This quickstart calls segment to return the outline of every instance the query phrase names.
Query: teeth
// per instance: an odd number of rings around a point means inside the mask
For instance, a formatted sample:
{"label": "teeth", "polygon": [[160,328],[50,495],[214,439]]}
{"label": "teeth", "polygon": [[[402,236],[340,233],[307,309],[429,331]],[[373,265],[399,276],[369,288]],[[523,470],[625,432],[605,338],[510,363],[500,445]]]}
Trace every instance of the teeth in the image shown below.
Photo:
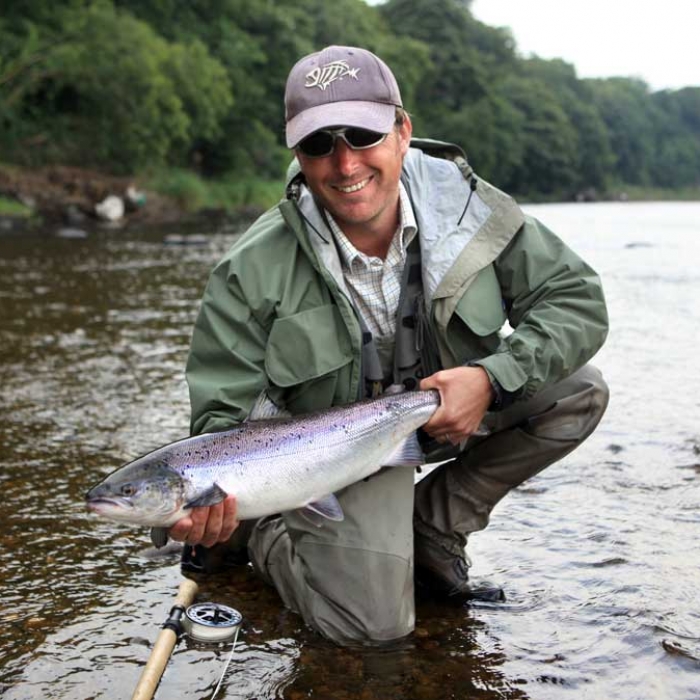
{"label": "teeth", "polygon": [[354,185],[346,187],[337,186],[336,189],[344,193],[350,193],[358,191],[364,188],[369,182],[369,178],[361,181]]}

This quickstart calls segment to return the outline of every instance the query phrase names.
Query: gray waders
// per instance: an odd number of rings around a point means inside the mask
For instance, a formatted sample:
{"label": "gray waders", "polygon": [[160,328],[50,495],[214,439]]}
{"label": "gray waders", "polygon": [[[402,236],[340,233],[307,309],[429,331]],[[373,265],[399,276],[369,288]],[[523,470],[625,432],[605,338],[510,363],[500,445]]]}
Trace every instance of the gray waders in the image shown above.
{"label": "gray waders", "polygon": [[392,641],[412,632],[415,620],[413,576],[414,536],[425,543],[462,555],[469,533],[486,528],[492,508],[512,489],[573,450],[595,429],[607,406],[608,392],[599,370],[589,365],[525,402],[517,402],[500,413],[486,415],[491,435],[471,439],[458,457],[438,467],[415,487],[412,469],[389,468],[336,494],[345,514],[345,521],[326,523],[319,529],[295,512],[265,519],[256,524],[249,542],[249,552],[255,568],[263,578],[277,589],[285,605],[301,614],[308,624],[337,643],[359,643]]}
{"label": "gray waders", "polygon": [[[307,623],[335,642],[344,644],[389,642],[411,633],[415,622],[414,583],[414,550],[420,564],[420,548],[436,546],[462,557],[469,533],[486,528],[492,508],[512,489],[573,450],[594,430],[605,410],[609,393],[598,369],[589,365],[532,398],[485,417],[491,434],[470,439],[463,450],[415,485],[413,469],[389,468],[336,494],[346,518],[341,522],[328,521],[318,528],[296,512],[261,519],[253,528],[247,548],[256,571],[278,591],[285,605],[301,614]],[[395,339],[374,339],[365,327],[363,363],[367,395],[378,395],[388,384],[402,384],[409,389],[416,388],[419,379],[439,369],[424,316],[420,278],[420,253],[417,236],[409,247]]]}

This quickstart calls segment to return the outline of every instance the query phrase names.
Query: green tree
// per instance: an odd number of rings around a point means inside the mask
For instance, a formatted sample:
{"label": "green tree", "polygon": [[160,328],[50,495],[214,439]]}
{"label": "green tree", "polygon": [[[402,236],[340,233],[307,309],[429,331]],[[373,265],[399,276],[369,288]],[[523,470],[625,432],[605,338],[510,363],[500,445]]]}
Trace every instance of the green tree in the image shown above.
{"label": "green tree", "polygon": [[396,74],[417,135],[452,140],[463,147],[480,175],[517,194],[573,196],[586,189],[604,190],[610,183],[683,187],[700,183],[700,88],[652,93],[643,82],[631,79],[581,80],[565,61],[517,58],[512,34],[506,29],[487,26],[472,17],[470,0],[391,0],[376,8],[359,0],[249,0],[24,0],[6,5],[0,18],[0,148],[4,159],[24,163],[69,162],[93,164],[121,173],[164,163],[188,165],[205,174],[281,176],[290,158],[284,143],[283,93],[288,70],[302,55],[332,43],[364,46],[384,58]]}
{"label": "green tree", "polygon": [[502,183],[506,188],[519,193],[570,194],[577,181],[576,169],[578,141],[577,134],[569,118],[547,85],[534,79],[512,76],[497,85],[497,92],[522,115],[522,128],[517,136],[522,142],[522,158],[509,181]]}
{"label": "green tree", "polygon": [[[279,176],[285,169],[290,155],[281,145],[284,128],[283,94],[289,68],[303,55],[332,43],[365,46],[392,61],[396,59],[395,68],[405,81],[403,91],[409,95],[422,72],[416,70],[425,54],[422,46],[411,40],[397,37],[389,33],[378,11],[357,0],[339,0],[331,5],[320,0],[279,0],[275,3],[246,0],[162,0],[156,3],[138,0],[118,0],[119,4],[153,26],[173,42],[199,38],[226,68],[237,103],[223,122],[224,135],[217,140],[199,139],[197,146],[205,172],[218,173],[230,170]],[[408,55],[417,56],[419,63],[407,60]]]}
{"label": "green tree", "polygon": [[61,14],[51,29],[43,29],[48,38],[39,51],[41,69],[18,80],[14,90],[23,90],[23,111],[14,113],[14,118],[31,117],[24,135],[35,147],[24,155],[21,142],[15,154],[18,159],[51,160],[99,165],[116,172],[126,172],[172,160],[182,162],[188,145],[195,133],[210,137],[218,136],[220,119],[232,104],[228,79],[222,66],[211,57],[203,44],[195,42],[186,45],[170,44],[154,32],[148,25],[125,12],[115,10],[109,2],[96,2],[86,8],[74,8]]}
{"label": "green tree", "polygon": [[651,185],[651,175],[654,152],[654,127],[656,120],[647,85],[639,80],[624,78],[611,78],[584,81],[590,87],[593,103],[606,125],[615,159],[612,177],[619,182],[638,185]]}
{"label": "green tree", "polygon": [[523,148],[519,136],[521,115],[496,92],[495,86],[515,68],[516,60],[512,35],[506,30],[487,26],[474,19],[469,9],[469,3],[456,0],[436,0],[430,3],[423,3],[412,0],[391,0],[380,9],[392,31],[410,37],[427,48],[429,60],[422,59],[414,53],[407,57],[422,69],[416,74],[409,107],[414,113],[414,127],[417,134],[455,142],[464,148],[473,164],[481,175],[498,183],[509,179],[522,158]]}
{"label": "green tree", "polygon": [[607,178],[615,163],[615,158],[611,147],[609,135],[605,122],[594,104],[589,84],[578,79],[573,66],[561,60],[547,60],[536,57],[521,61],[518,73],[538,81],[547,87],[550,96],[555,99],[567,117],[575,131],[575,163],[574,168],[577,176],[572,184],[573,188],[581,191],[589,189],[604,191],[607,185]]}
{"label": "green tree", "polygon": [[435,0],[429,3],[423,3],[412,0],[391,0],[380,8],[393,32],[420,40],[429,47],[431,63],[423,78],[419,91],[419,97],[421,102],[420,113],[428,121],[439,120],[448,111],[461,109],[485,96],[498,66],[498,71],[506,69],[508,63],[514,61],[512,38],[507,31],[487,27],[474,19],[465,5],[454,0]]}
{"label": "green tree", "polygon": [[470,161],[480,176],[502,187],[516,178],[516,173],[521,169],[525,154],[525,141],[522,137],[525,127],[525,115],[514,107],[508,100],[494,93],[490,93],[459,111],[447,113],[442,119],[440,138],[460,145],[468,154]]}
{"label": "green tree", "polygon": [[700,184],[700,89],[687,89],[682,91],[662,91],[652,94],[651,98],[657,117],[655,128],[655,145],[651,180],[654,185],[669,188],[678,188]]}

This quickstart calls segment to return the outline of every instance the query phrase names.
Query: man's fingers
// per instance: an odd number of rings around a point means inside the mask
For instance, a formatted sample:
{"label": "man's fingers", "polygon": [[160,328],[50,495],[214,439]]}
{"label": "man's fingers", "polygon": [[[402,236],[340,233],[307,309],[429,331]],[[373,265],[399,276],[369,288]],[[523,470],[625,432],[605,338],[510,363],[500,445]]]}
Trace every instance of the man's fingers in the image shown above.
{"label": "man's fingers", "polygon": [[229,539],[238,526],[236,501],[234,496],[227,496],[225,500],[212,506],[193,508],[189,515],[181,519],[170,528],[169,535],[173,540],[185,542],[191,545],[201,544],[207,547],[211,547],[218,542],[223,542]]}
{"label": "man's fingers", "polygon": [[199,543],[206,547],[211,547],[218,541],[221,529],[223,518],[223,503],[218,503],[209,508],[208,516],[205,522],[203,534]]}
{"label": "man's fingers", "polygon": [[188,536],[193,523],[192,522],[189,516],[181,519],[170,528],[168,532],[170,538],[176,541],[185,542]]}
{"label": "man's fingers", "polygon": [[459,367],[439,371],[421,381],[420,389],[436,389],[440,392],[441,404],[423,428],[431,437],[443,443],[448,442],[457,445],[477,432],[490,403],[493,398],[493,389],[488,375],[485,370],[479,367]]}
{"label": "man's fingers", "polygon": [[193,545],[200,543],[204,536],[209,515],[210,509],[209,507],[197,507],[192,509],[190,516],[192,524],[186,540],[187,543]]}
{"label": "man's fingers", "polygon": [[222,523],[218,541],[225,541],[229,539],[238,526],[239,522],[237,518],[237,504],[234,496],[228,496],[222,503]]}
{"label": "man's fingers", "polygon": [[429,420],[423,427],[424,430],[433,437],[435,438],[439,437],[433,433],[433,429],[436,425],[440,426],[443,420],[443,415],[445,411],[445,404],[440,385],[437,379],[438,373],[431,375],[420,382],[419,389],[423,391],[434,389],[438,390],[440,394],[440,404]]}

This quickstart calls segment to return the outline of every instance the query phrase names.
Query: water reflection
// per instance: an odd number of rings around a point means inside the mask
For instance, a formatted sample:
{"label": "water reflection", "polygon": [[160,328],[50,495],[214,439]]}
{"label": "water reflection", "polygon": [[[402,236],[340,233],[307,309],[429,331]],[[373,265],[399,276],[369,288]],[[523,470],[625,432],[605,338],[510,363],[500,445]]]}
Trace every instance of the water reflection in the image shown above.
{"label": "water reflection", "polygon": [[[605,422],[583,448],[514,493],[496,509],[490,530],[471,539],[474,573],[502,583],[509,599],[506,604],[457,609],[419,605],[417,631],[401,648],[383,652],[340,649],[319,639],[246,569],[202,581],[200,596],[240,608],[246,619],[222,698],[517,698],[646,697],[696,698],[700,642],[696,595],[700,557],[693,546],[700,521],[700,431],[697,420],[700,374],[696,373],[691,332],[699,323],[700,276],[686,262],[697,258],[699,205],[540,206],[532,209],[604,273],[613,324],[610,341],[597,360],[614,391]],[[165,232],[94,232],[84,239],[63,239],[50,235],[0,236],[0,462],[0,482],[6,514],[0,537],[2,564],[0,619],[0,693],[9,698],[129,698],[181,580],[176,557],[151,554],[146,532],[93,518],[84,511],[81,498],[86,488],[124,461],[188,433],[188,405],[183,370],[191,327],[208,271],[235,238],[235,230],[200,236],[197,245],[171,245]],[[178,646],[156,697],[209,698],[223,668],[226,651],[183,642]]]}

